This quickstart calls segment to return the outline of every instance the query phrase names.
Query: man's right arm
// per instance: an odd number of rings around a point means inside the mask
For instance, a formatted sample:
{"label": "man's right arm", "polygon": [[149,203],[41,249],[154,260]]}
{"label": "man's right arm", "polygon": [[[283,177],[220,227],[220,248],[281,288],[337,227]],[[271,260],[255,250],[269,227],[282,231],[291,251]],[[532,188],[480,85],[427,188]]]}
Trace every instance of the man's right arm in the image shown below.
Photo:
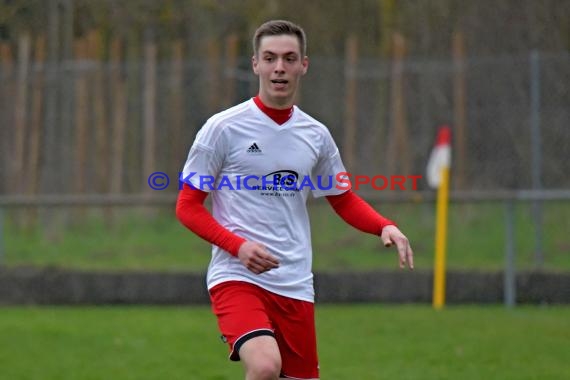
{"label": "man's right arm", "polygon": [[279,261],[272,255],[268,253],[265,247],[259,243],[249,241],[233,233],[221,225],[204,206],[204,202],[209,193],[191,187],[185,183],[179,194],[176,206],[176,216],[181,223],[193,232],[205,240],[221,248],[237,258],[251,271],[258,274],[279,266]]}
{"label": "man's right arm", "polygon": [[176,216],[181,223],[193,232],[210,243],[218,246],[233,255],[237,257],[240,247],[246,240],[223,227],[211,214],[204,205],[205,199],[209,196],[207,192],[198,189],[192,188],[187,184],[184,184],[183,188],[179,193],[176,206]]}

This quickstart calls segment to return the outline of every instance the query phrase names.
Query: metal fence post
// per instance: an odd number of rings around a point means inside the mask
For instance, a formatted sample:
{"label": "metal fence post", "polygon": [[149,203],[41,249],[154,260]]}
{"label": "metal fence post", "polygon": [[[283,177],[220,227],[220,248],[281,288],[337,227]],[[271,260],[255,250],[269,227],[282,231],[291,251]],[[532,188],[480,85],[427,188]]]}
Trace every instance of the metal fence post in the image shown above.
{"label": "metal fence post", "polygon": [[2,207],[0,207],[0,265],[1,267],[4,263],[5,254],[4,241],[4,212]]}
{"label": "metal fence post", "polygon": [[[530,57],[530,98],[531,112],[530,116],[531,138],[531,168],[532,190],[542,190],[542,185],[541,181],[542,173],[542,157],[541,142],[540,119],[541,106],[540,91],[540,59],[538,50],[532,50]],[[535,229],[535,248],[534,257],[535,265],[540,268],[544,263],[544,258],[542,244],[543,237],[542,230],[542,201],[535,199],[532,203],[532,209],[533,221]]]}
{"label": "metal fence post", "polygon": [[516,302],[516,283],[515,260],[515,239],[514,226],[515,222],[514,211],[514,200],[505,200],[505,256],[504,279],[504,303],[506,307],[511,308],[515,306]]}

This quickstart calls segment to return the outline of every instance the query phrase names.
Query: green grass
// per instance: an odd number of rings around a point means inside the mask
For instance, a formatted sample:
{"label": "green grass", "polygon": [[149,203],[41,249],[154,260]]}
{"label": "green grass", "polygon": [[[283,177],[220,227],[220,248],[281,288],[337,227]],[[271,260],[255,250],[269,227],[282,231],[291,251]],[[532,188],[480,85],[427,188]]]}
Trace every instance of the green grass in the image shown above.
{"label": "green grass", "polygon": [[[521,307],[511,310],[496,306],[479,307],[471,306],[451,307],[438,312],[427,306],[398,306],[364,305],[353,306],[319,305],[316,314],[322,379],[411,379],[434,380],[457,379],[467,380],[493,379],[510,380],[570,378],[570,307]],[[97,308],[39,307],[5,307],[0,309],[0,378],[14,380],[161,379],[180,379],[217,380],[242,378],[241,365],[227,361],[227,347],[220,341],[215,319],[207,306],[195,307],[103,307]]]}
{"label": "green grass", "polygon": [[[178,224],[171,209],[154,212],[152,217],[134,210],[117,212],[113,222],[103,223],[103,210],[93,210],[84,217],[75,217],[73,212],[58,211],[57,218],[49,220],[44,228],[17,228],[14,220],[21,219],[16,211],[9,212],[5,225],[5,263],[10,266],[21,265],[43,265],[89,269],[144,269],[204,272],[210,257],[210,246]],[[504,209],[503,203],[479,203],[473,204],[452,205],[450,209],[448,237],[448,267],[459,269],[502,269],[504,261],[505,240]],[[324,201],[311,203],[310,212],[312,225],[315,270],[397,268],[395,251],[384,249],[376,237],[362,233],[345,224]],[[433,263],[434,237],[434,208],[432,203],[375,205],[381,212],[397,221],[412,243],[417,268],[431,268]],[[546,269],[570,271],[570,202],[544,203],[544,252]],[[529,203],[519,203],[516,208],[516,234],[517,268],[524,269],[534,267],[534,232]]]}

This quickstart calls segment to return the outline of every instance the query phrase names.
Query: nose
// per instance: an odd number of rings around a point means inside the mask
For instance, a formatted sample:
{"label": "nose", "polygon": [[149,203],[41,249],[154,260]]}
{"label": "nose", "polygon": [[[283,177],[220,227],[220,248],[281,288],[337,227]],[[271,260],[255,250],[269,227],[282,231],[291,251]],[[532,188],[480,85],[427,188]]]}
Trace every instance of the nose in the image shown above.
{"label": "nose", "polygon": [[280,59],[277,59],[274,71],[277,73],[284,72],[284,63],[282,58],[278,58]]}

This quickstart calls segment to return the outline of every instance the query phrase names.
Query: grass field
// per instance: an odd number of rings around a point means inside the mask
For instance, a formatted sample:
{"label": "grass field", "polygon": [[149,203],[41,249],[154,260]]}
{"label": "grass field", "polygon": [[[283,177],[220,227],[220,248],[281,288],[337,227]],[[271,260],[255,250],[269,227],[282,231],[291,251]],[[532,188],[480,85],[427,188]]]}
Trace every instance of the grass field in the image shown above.
{"label": "grass field", "polygon": [[[476,380],[485,379],[515,380],[536,379],[570,379],[570,307],[519,307],[511,311],[497,306],[479,307],[471,306],[453,307],[437,312],[426,306],[398,306],[364,305],[353,306],[319,305],[317,309],[317,322],[322,379],[403,379],[441,380],[448,379]],[[10,380],[27,380],[170,379],[216,380],[241,378],[241,365],[227,361],[227,347],[220,341],[214,318],[207,307],[101,307],[97,308],[37,307],[0,307],[0,378]]]}
{"label": "grass field", "polygon": [[[73,211],[50,220],[46,230],[16,228],[12,221],[17,214],[13,212],[9,213],[5,224],[5,264],[10,265],[44,265],[90,269],[138,269],[204,271],[210,258],[210,246],[184,228],[176,220],[172,209],[158,211],[153,219],[129,209],[118,213],[112,224],[102,222],[100,210],[91,210],[87,217],[74,217]],[[448,268],[473,269],[499,269],[503,268],[505,243],[504,208],[503,203],[481,203],[466,205],[451,205],[449,220]],[[397,268],[394,251],[383,249],[378,238],[360,232],[345,224],[324,201],[313,203],[310,212],[313,231],[314,263],[315,270]],[[397,221],[412,243],[418,268],[432,268],[434,233],[434,208],[432,204],[388,204],[376,206],[381,212]],[[544,203],[544,245],[545,265],[547,269],[570,271],[570,202]],[[533,267],[534,235],[529,203],[518,203],[516,210],[516,237],[517,265],[519,269]]]}

